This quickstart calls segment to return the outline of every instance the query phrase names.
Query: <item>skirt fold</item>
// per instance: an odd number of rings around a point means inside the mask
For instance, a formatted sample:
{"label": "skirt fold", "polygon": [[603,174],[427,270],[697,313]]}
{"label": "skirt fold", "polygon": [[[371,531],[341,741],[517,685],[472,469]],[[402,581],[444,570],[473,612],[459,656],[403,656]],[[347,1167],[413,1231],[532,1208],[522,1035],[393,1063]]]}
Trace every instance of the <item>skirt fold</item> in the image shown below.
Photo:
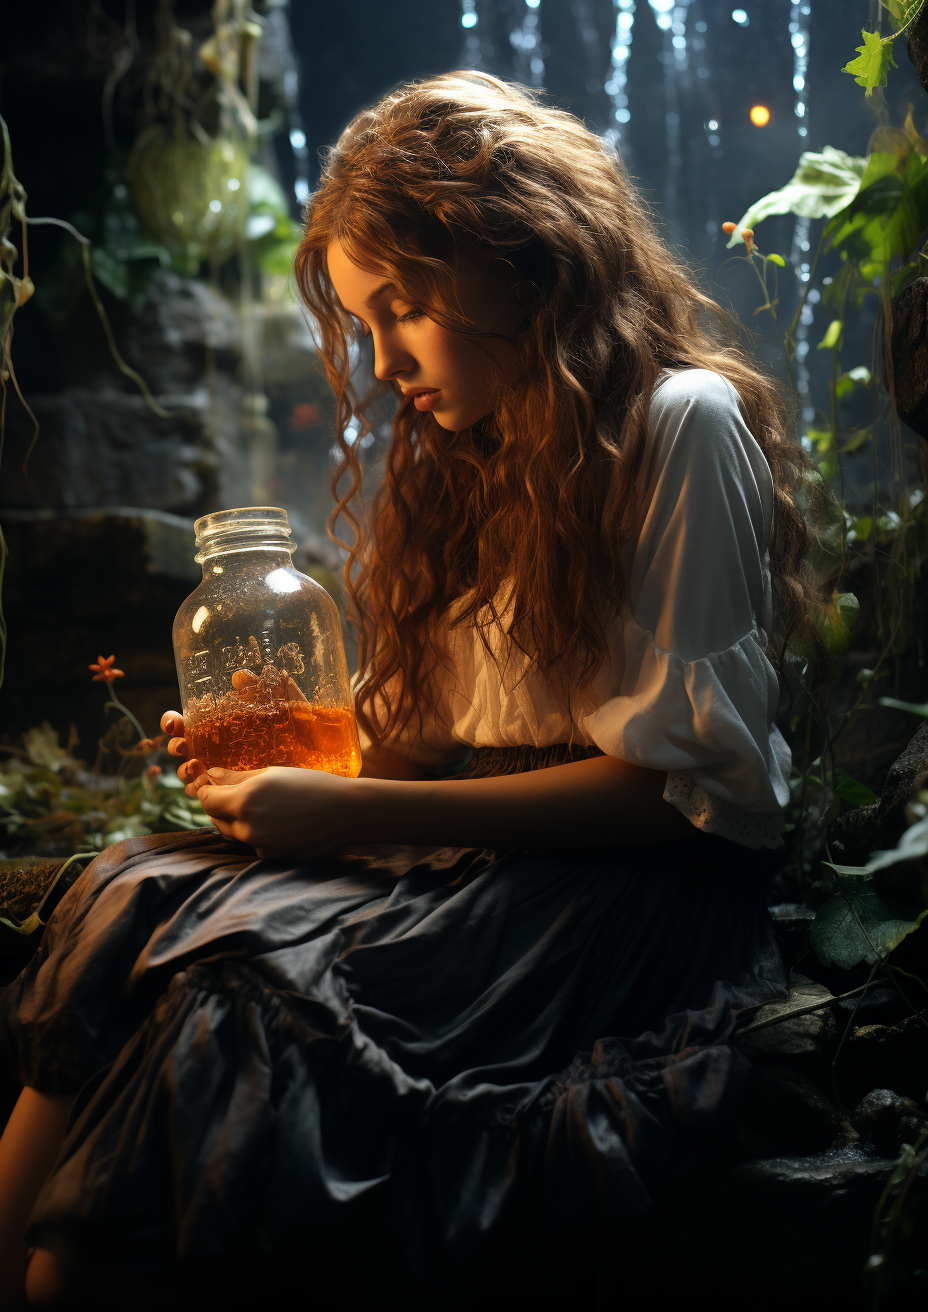
{"label": "skirt fold", "polygon": [[491,1245],[610,1226],[647,1210],[653,1190],[725,1145],[749,1063],[726,1042],[744,1012],[786,994],[787,975],[765,907],[763,873],[743,867],[755,854],[705,835],[647,848],[592,852],[496,853],[477,849],[368,847],[304,866],[257,860],[249,850],[209,834],[129,840],[97,858],[60,902],[33,963],[0,996],[0,1051],[24,1084],[78,1094],[63,1151],[32,1212],[32,1226],[59,1230],[148,1271],[190,1259],[312,1250],[349,1261],[359,1242],[391,1253],[419,1275],[466,1267]]}

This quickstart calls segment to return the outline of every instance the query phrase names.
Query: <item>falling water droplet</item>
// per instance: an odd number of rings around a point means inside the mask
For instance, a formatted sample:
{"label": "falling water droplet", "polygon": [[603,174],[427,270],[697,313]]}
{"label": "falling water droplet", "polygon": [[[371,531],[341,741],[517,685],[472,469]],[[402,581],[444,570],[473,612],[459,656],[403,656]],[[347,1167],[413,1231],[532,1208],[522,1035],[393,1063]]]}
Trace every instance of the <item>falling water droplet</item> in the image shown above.
{"label": "falling water droplet", "polygon": [[[797,129],[800,140],[808,136],[808,100],[809,22],[812,0],[794,0],[791,6],[789,29],[794,56],[793,85],[796,96],[794,113],[798,121]],[[796,333],[795,360],[796,387],[803,401],[803,419],[809,419],[810,372],[806,363],[809,351],[809,336],[814,317],[813,301],[810,295],[805,301]],[[790,257],[791,264],[795,268],[800,296],[805,292],[811,275],[810,264],[808,260],[810,219],[804,216],[797,216],[794,228]]]}
{"label": "falling water droplet", "polygon": [[541,0],[525,0],[525,11],[520,22],[514,22],[509,34],[509,40],[513,50],[513,62],[516,79],[521,82],[536,87],[542,86],[544,77],[544,50],[541,37]]}

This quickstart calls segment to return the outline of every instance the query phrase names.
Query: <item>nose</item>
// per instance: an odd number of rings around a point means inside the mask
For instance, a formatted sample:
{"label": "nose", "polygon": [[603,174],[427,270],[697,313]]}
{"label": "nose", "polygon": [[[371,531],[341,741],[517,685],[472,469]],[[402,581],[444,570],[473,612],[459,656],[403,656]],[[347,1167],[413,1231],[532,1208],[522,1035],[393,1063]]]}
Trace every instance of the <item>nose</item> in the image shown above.
{"label": "nose", "polygon": [[374,374],[380,381],[387,382],[415,368],[415,360],[406,349],[389,333],[379,334],[373,334],[374,362]]}

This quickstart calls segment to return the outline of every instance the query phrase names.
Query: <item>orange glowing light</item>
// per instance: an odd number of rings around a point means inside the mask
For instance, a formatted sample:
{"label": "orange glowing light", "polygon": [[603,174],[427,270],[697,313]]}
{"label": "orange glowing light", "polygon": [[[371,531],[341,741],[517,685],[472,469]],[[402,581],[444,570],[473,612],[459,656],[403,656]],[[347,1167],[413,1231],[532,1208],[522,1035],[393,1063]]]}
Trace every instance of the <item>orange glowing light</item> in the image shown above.
{"label": "orange glowing light", "polygon": [[753,125],[760,127],[766,126],[770,119],[770,111],[766,106],[758,104],[751,107],[749,114],[750,120]]}

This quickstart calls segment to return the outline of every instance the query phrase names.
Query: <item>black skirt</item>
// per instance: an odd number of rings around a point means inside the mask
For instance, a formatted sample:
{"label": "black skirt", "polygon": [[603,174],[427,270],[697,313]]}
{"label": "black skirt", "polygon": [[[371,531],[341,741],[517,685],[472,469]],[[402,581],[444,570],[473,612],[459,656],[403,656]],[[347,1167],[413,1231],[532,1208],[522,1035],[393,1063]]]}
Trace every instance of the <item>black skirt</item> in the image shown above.
{"label": "black skirt", "polygon": [[259,859],[246,847],[204,831],[130,839],[101,854],[62,899],[28,968],[0,994],[0,1050],[14,1078],[39,1090],[78,1094],[62,1152],[36,1204],[31,1221],[142,1270],[171,1271],[186,1259],[224,1259],[250,1251],[266,1260],[311,1248],[331,1260],[383,1250],[413,1279],[467,1269],[494,1247],[607,1230],[649,1209],[653,1192],[726,1146],[747,1062],[727,1041],[744,1011],[785,995],[787,975],[765,907],[764,856],[709,834],[636,848],[534,853],[370,845],[304,865]]}

